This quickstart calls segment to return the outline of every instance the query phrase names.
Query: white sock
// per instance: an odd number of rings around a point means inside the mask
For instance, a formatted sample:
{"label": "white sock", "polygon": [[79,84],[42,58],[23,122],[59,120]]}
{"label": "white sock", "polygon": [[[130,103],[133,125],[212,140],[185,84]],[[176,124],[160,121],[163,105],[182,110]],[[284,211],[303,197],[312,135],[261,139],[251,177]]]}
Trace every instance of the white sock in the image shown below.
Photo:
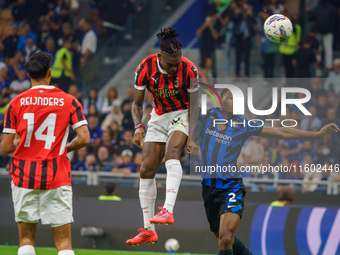
{"label": "white sock", "polygon": [[171,213],[173,213],[173,208],[175,204],[178,192],[178,191],[182,177],[182,168],[179,160],[172,159],[165,161],[166,170],[167,168],[166,189],[166,197],[165,202],[163,207]]}
{"label": "white sock", "polygon": [[34,246],[30,245],[23,245],[25,246],[21,246],[18,250],[18,255],[36,255],[35,251]]}
{"label": "white sock", "polygon": [[151,231],[155,231],[155,227],[154,225],[150,223],[150,219],[154,216],[155,212],[155,203],[157,192],[156,183],[155,179],[142,179],[141,177],[140,181],[139,192],[139,197],[141,206],[143,213],[144,228]]}
{"label": "white sock", "polygon": [[62,250],[58,252],[58,255],[75,255],[74,251],[72,250]]}

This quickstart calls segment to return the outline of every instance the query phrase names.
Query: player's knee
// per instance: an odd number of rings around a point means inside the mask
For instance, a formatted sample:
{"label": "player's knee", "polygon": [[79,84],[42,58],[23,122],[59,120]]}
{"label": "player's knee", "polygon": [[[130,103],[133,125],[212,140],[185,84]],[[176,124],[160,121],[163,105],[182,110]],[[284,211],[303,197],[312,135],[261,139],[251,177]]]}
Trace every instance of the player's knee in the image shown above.
{"label": "player's knee", "polygon": [[155,175],[155,171],[153,169],[142,164],[141,168],[140,169],[140,178],[151,179],[153,179]]}
{"label": "player's knee", "polygon": [[232,247],[234,239],[234,234],[230,231],[228,231],[224,233],[220,233],[219,236],[219,244],[223,245],[225,247]]}
{"label": "player's knee", "polygon": [[172,159],[178,159],[176,160],[180,159],[180,155],[182,150],[180,148],[174,147],[169,149],[165,152],[165,159],[166,161]]}

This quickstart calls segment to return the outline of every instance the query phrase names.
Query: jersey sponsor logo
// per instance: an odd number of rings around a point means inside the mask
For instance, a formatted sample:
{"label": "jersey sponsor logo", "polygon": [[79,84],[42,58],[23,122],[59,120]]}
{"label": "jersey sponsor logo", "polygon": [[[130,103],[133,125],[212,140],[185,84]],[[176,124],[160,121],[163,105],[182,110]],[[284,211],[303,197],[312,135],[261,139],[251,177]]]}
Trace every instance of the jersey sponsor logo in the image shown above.
{"label": "jersey sponsor logo", "polygon": [[212,136],[215,136],[216,138],[216,142],[220,143],[227,144],[229,145],[232,140],[232,137],[227,135],[223,134],[220,133],[215,130],[211,130],[207,128],[206,131],[206,133]]}
{"label": "jersey sponsor logo", "polygon": [[166,98],[174,96],[180,93],[179,92],[178,90],[166,89],[156,89],[154,90],[157,96],[157,97]]}

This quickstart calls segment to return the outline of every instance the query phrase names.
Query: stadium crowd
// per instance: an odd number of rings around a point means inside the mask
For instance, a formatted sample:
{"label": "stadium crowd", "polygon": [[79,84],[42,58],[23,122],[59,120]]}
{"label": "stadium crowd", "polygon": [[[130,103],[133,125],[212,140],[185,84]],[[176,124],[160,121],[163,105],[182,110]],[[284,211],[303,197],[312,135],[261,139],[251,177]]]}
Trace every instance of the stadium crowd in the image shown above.
{"label": "stadium crowd", "polygon": [[[97,88],[91,88],[86,95],[81,95],[78,84],[81,79],[90,79],[94,75],[88,70],[92,70],[90,62],[94,57],[103,34],[103,28],[98,20],[103,17],[111,23],[130,26],[128,15],[142,10],[142,1],[128,1],[132,6],[119,20],[109,20],[116,16],[103,11],[114,1],[91,1],[81,0],[59,1],[55,0],[43,1],[40,9],[30,0],[18,0],[11,4],[3,3],[7,8],[1,12],[0,75],[0,125],[2,130],[3,114],[10,99],[29,88],[30,84],[24,71],[25,62],[36,52],[43,51],[51,53],[55,58],[52,70],[52,83],[76,97],[83,105],[84,113],[88,120],[91,139],[89,146],[69,155],[73,171],[100,171],[129,173],[138,172],[141,162],[141,149],[132,143],[134,128],[131,112],[134,91],[133,87],[127,87],[125,95],[118,95],[117,88],[111,87],[105,98],[99,97]],[[305,105],[313,116],[305,116],[296,108],[289,109],[285,119],[296,119],[299,123],[298,127],[304,130],[314,131],[331,122],[340,126],[340,59],[336,58],[336,53],[339,48],[339,38],[335,36],[339,28],[339,18],[333,1],[320,0],[315,6],[309,6],[309,0],[301,16],[290,15],[285,8],[286,1],[267,1],[251,0],[246,1],[215,0],[208,1],[212,8],[207,12],[205,21],[196,33],[201,36],[200,61],[200,73],[202,78],[217,78],[217,74],[215,50],[223,44],[225,55],[223,71],[229,72],[231,66],[235,65],[235,77],[251,77],[251,50],[256,48],[261,54],[263,62],[263,78],[278,78],[277,69],[279,55],[284,67],[284,73],[287,78],[311,78],[305,87],[312,92],[312,99]],[[301,140],[289,141],[254,137],[243,149],[239,162],[240,166],[280,165],[289,166],[309,165],[314,164],[326,165],[327,169],[339,163],[340,138],[338,134],[333,134],[329,139],[317,141]],[[288,15],[293,23],[294,31],[288,43],[277,45],[266,39],[262,28],[264,22],[271,14],[280,13]],[[310,173],[295,171],[276,173],[245,173],[245,177],[250,176],[265,179],[271,178],[288,179],[306,179],[340,181],[340,173],[328,170],[321,173]],[[151,95],[147,93],[143,107],[144,114],[143,123],[146,129],[153,105]],[[189,174],[188,155],[183,151],[183,167],[185,172]],[[0,151],[0,167],[9,167],[10,158],[4,158]],[[302,191],[309,192],[317,190],[317,185],[305,185]],[[126,39],[131,39],[131,30],[127,29]],[[231,60],[231,51],[235,51],[235,60]],[[76,135],[70,130],[69,141]],[[165,172],[165,167],[162,163],[159,172]],[[282,116],[267,116],[279,120]],[[240,74],[244,63],[244,75]],[[171,6],[171,1],[167,1],[167,6]]]}

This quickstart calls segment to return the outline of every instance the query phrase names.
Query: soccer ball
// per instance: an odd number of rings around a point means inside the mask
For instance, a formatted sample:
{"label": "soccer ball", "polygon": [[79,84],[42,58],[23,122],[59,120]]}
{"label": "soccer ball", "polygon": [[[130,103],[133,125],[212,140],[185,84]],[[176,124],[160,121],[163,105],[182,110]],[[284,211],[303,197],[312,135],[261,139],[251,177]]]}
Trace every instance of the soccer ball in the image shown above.
{"label": "soccer ball", "polygon": [[168,239],[165,243],[165,247],[166,251],[170,252],[174,252],[178,251],[179,247],[180,247],[179,243],[176,239],[172,238]]}
{"label": "soccer ball", "polygon": [[293,26],[291,22],[286,16],[279,14],[274,14],[267,19],[264,24],[264,31],[267,38],[271,41],[275,43],[280,43],[284,42],[288,40],[292,34],[293,30]]}

